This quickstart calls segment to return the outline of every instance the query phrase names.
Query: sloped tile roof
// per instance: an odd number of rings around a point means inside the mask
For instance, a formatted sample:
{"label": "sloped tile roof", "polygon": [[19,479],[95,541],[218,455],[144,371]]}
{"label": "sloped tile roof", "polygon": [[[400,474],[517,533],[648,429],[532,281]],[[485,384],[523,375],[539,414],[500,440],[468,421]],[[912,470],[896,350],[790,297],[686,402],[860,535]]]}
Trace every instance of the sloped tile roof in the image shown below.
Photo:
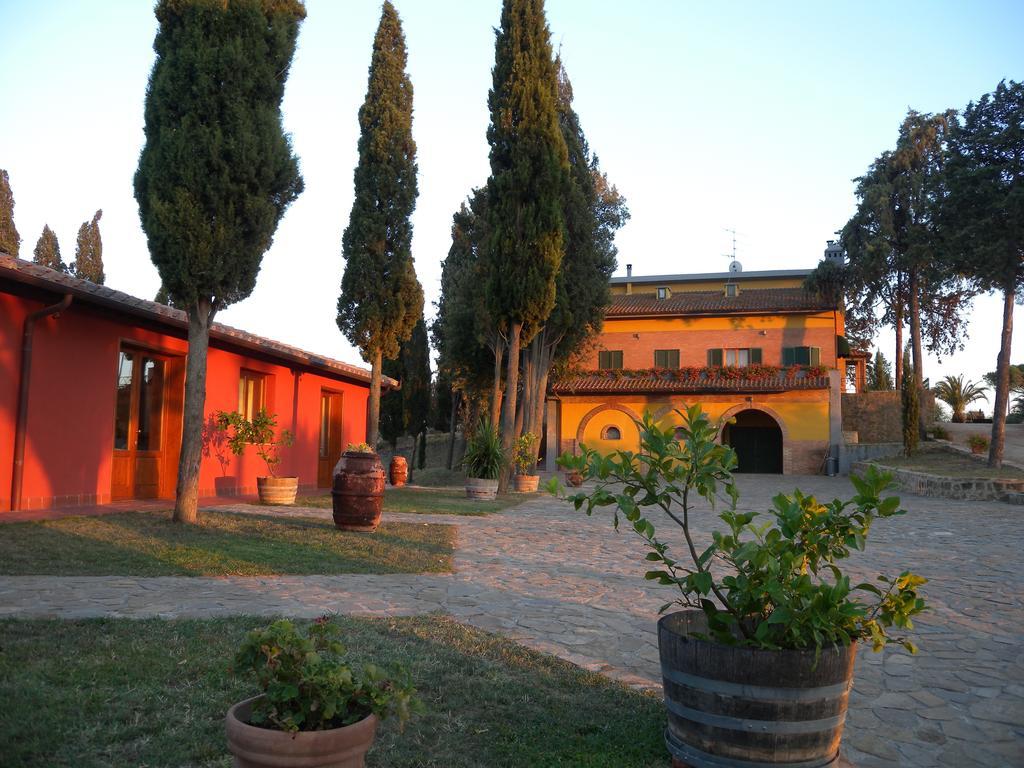
{"label": "sloped tile roof", "polygon": [[679,291],[664,299],[658,299],[655,293],[625,294],[613,295],[607,314],[607,318],[615,318],[639,316],[673,316],[772,313],[792,313],[831,310],[836,308],[816,295],[801,288],[745,288],[741,286],[738,296],[728,297],[721,291]]}
{"label": "sloped tile roof", "polygon": [[783,374],[767,378],[715,378],[704,376],[697,379],[682,378],[654,373],[618,376],[604,372],[585,372],[554,382],[551,387],[552,393],[564,395],[603,394],[628,394],[745,393],[774,393],[795,390],[829,389],[829,375],[808,376],[804,375],[788,377]]}
{"label": "sloped tile roof", "polygon": [[[77,300],[150,321],[178,330],[187,330],[188,322],[186,312],[159,303],[138,298],[117,290],[68,275],[31,262],[0,253],[0,277],[62,294],[71,294]],[[327,375],[368,383],[372,373],[365,368],[326,357],[216,322],[211,327],[211,338],[256,351],[288,363],[298,363],[321,371]],[[390,377],[382,376],[382,386],[386,388],[396,387],[399,383]]]}

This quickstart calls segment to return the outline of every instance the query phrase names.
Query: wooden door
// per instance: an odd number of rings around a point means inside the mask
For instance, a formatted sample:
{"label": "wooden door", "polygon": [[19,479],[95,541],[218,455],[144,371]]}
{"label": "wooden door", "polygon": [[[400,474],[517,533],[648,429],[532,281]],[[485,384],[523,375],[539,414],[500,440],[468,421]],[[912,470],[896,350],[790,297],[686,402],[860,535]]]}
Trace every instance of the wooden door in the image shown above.
{"label": "wooden door", "polygon": [[333,470],[343,451],[342,441],[343,431],[343,411],[342,406],[343,398],[341,393],[322,391],[320,407],[320,429],[318,471],[317,483],[319,487],[331,487]]}
{"label": "wooden door", "polygon": [[181,362],[143,350],[123,348],[119,351],[115,412],[114,440],[111,495],[113,499],[155,498],[167,495],[168,481],[169,453],[176,453],[180,442],[181,417],[179,405],[175,414],[169,413],[168,404],[179,401]]}

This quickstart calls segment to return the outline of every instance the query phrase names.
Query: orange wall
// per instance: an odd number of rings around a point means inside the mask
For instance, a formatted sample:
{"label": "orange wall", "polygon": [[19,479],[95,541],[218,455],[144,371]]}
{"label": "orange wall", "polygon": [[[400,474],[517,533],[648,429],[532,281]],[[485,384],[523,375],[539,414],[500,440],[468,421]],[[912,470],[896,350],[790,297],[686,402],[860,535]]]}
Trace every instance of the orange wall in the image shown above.
{"label": "orange wall", "polygon": [[[597,343],[597,349],[622,350],[624,369],[643,369],[654,367],[654,350],[680,349],[680,366],[706,366],[707,350],[714,348],[741,348],[758,347],[762,349],[762,363],[766,365],[782,365],[782,347],[813,346],[821,348],[821,365],[835,367],[837,321],[835,312],[824,312],[811,315],[778,315],[694,318],[665,318],[607,319]],[[595,370],[598,366],[598,351],[589,362]]]}
{"label": "orange wall", "polygon": [[[133,320],[107,316],[82,305],[73,305],[58,318],[38,320],[35,330],[22,497],[22,509],[81,503],[105,503],[110,497],[117,357],[122,340],[173,355],[185,355],[187,342],[165,332],[146,330],[132,325]],[[238,408],[238,379],[241,368],[264,372],[272,376],[267,399],[268,410],[278,415],[278,424],[295,432],[295,444],[283,452],[278,475],[298,475],[301,486],[316,486],[318,457],[320,389],[343,392],[344,427],[343,445],[364,440],[368,387],[302,372],[297,380],[291,369],[211,345],[208,360],[206,414]],[[0,292],[0,511],[9,509],[23,324],[25,316],[45,304]],[[228,471],[242,490],[254,489],[256,476],[267,474],[262,462],[251,448],[243,457],[233,457]],[[199,485],[202,496],[212,494],[220,468],[214,456],[202,460]]]}

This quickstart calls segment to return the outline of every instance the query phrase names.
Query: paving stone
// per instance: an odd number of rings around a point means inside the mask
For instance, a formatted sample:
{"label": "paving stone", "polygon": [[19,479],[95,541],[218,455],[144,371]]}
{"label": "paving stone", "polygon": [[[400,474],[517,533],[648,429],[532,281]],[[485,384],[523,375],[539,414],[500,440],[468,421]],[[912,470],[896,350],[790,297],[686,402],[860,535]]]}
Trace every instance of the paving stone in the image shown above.
{"label": "paving stone", "polygon": [[[661,689],[656,629],[658,607],[673,597],[670,590],[642,581],[644,547],[637,537],[612,531],[609,512],[591,518],[541,494],[518,507],[482,518],[425,515],[407,519],[420,523],[447,523],[459,526],[453,575],[372,575],[199,578],[179,577],[0,577],[0,616],[44,617],[286,615],[308,617],[331,613],[395,616],[444,611],[475,627],[504,634],[534,649],[555,654],[641,690]],[[1024,766],[1024,578],[1017,567],[1024,542],[1018,507],[1000,503],[901,496],[908,514],[874,524],[866,551],[852,556],[848,569],[854,582],[909,569],[930,580],[922,589],[931,610],[917,618],[912,636],[922,649],[915,657],[893,647],[878,655],[865,647],[859,652],[844,741],[843,757],[858,768],[905,766]],[[776,493],[796,486],[822,499],[853,495],[846,478],[743,476],[739,480],[742,509],[765,511]],[[238,512],[328,518],[329,511],[237,506]],[[658,527],[668,543],[681,550],[684,543],[667,525]],[[709,529],[695,531],[698,548],[709,542]],[[713,520],[707,509],[698,509],[697,520]]]}

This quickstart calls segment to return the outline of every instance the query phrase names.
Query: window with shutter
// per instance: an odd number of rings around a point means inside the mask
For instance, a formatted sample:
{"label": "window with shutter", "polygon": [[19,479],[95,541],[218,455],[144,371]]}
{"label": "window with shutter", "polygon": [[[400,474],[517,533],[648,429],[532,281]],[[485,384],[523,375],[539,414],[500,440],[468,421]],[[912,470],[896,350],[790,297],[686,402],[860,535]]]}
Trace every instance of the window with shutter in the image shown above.
{"label": "window with shutter", "polygon": [[605,350],[599,352],[598,368],[602,370],[617,370],[623,368],[623,352],[620,350]]}
{"label": "window with shutter", "polygon": [[783,348],[783,365],[787,366],[792,365],[808,365],[813,366],[820,365],[820,348],[804,346],[798,347],[789,347]]}
{"label": "window with shutter", "polygon": [[666,368],[675,369],[679,368],[680,353],[678,349],[672,350],[654,350],[654,366],[657,368]]}
{"label": "window with shutter", "polygon": [[723,363],[723,349],[709,349],[707,353],[707,366],[721,366]]}

